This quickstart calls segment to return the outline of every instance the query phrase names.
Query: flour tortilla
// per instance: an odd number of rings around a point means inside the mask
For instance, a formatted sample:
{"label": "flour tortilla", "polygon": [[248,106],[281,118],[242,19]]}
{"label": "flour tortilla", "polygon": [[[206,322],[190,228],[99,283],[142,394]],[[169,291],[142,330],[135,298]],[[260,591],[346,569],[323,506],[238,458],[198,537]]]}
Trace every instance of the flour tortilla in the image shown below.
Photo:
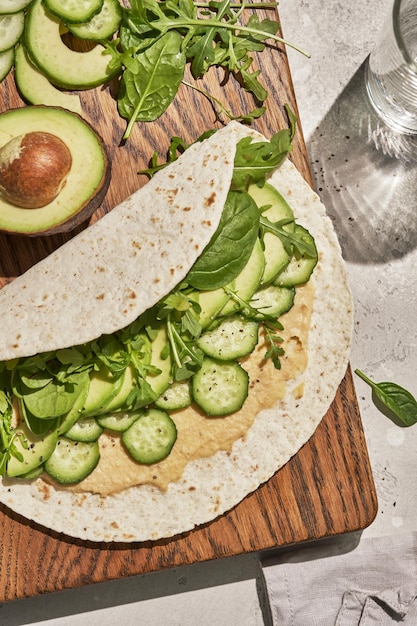
{"label": "flour tortilla", "polygon": [[203,144],[191,146],[181,158],[157,174],[143,187],[101,219],[19,277],[0,291],[0,361],[8,360],[84,343],[125,327],[158,301],[181,281],[210,240],[218,225],[230,185],[236,144],[236,127],[232,126],[217,133]]}
{"label": "flour tortilla", "polygon": [[[287,159],[269,180],[289,202],[299,223],[308,228],[314,237],[319,251],[319,260],[312,277],[315,295],[309,339],[309,360],[305,372],[288,385],[286,397],[272,409],[264,410],[258,414],[246,437],[235,442],[231,453],[220,451],[211,457],[189,462],[181,479],[170,484],[166,493],[148,485],[133,487],[105,498],[95,494],[77,494],[52,488],[41,481],[26,483],[5,481],[0,491],[1,501],[20,514],[58,532],[82,539],[96,541],[144,541],[170,537],[190,530],[196,526],[210,521],[229,510],[266,481],[296,453],[313,434],[332,401],[347,368],[353,321],[352,300],[339,245],[331,223],[319,199],[292,164]],[[241,137],[249,131],[233,123],[230,128]],[[298,389],[300,384],[304,385],[303,397],[291,391]]]}

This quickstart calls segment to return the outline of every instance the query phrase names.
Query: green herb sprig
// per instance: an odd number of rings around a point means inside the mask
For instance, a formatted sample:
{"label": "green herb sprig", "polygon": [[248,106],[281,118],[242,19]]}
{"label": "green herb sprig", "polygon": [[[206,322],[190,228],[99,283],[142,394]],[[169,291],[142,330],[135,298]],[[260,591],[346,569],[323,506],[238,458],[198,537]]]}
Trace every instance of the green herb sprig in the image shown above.
{"label": "green herb sprig", "polygon": [[4,391],[0,390],[0,476],[4,476],[6,473],[7,464],[12,455],[20,460],[23,460],[23,456],[17,448],[15,444],[15,440],[18,435],[18,432],[12,428],[12,406],[9,396]]}
{"label": "green herb sprig", "polygon": [[256,308],[254,305],[240,297],[232,288],[229,287],[224,290],[230,298],[239,304],[241,314],[248,319],[258,322],[264,329],[266,335],[266,339],[269,346],[265,354],[265,359],[271,359],[276,369],[281,369],[281,364],[280,359],[285,353],[281,345],[284,341],[277,332],[283,330],[284,328],[280,321],[275,317],[267,313]]}
{"label": "green herb sprig", "polygon": [[[267,141],[255,141],[249,136],[238,141],[235,154],[233,175],[230,188],[235,191],[246,191],[250,185],[255,183],[261,186],[265,183],[267,176],[282,163],[292,150],[292,142],[295,136],[297,119],[288,104],[284,104],[284,108],[288,118],[288,128],[284,128],[278,131]],[[165,160],[159,163],[160,155],[156,150],[151,158],[149,167],[143,170],[139,170],[138,174],[146,175],[150,178],[176,160],[190,147],[181,137],[173,136],[170,142]],[[198,143],[206,139],[216,132],[216,128],[202,133],[194,143]]]}
{"label": "green herb sprig", "polygon": [[168,343],[162,353],[162,357],[168,358],[169,353],[172,357],[173,363],[173,377],[175,381],[182,381],[188,379],[200,368],[204,354],[197,344],[197,340],[202,331],[198,316],[201,309],[198,303],[187,296],[187,285],[182,285],[183,291],[179,290],[172,293],[162,300],[157,315],[159,320],[164,320],[167,326]]}

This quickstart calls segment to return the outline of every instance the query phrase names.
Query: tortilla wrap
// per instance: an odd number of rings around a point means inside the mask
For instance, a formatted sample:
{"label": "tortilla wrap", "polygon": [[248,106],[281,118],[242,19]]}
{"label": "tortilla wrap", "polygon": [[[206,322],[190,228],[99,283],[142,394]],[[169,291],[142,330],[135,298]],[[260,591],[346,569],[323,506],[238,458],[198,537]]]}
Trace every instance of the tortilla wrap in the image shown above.
{"label": "tortilla wrap", "polygon": [[[105,497],[90,493],[79,494],[54,488],[39,480],[31,483],[4,480],[0,490],[0,500],[15,511],[47,527],[70,536],[93,541],[135,541],[156,540],[188,531],[196,526],[210,521],[229,510],[266,481],[296,453],[313,434],[332,401],[347,367],[353,322],[352,301],[340,248],[331,223],[319,199],[292,164],[287,159],[274,173],[269,180],[288,201],[294,212],[296,221],[308,229],[315,239],[320,258],[311,279],[314,290],[314,300],[308,344],[309,360],[304,372],[288,383],[286,396],[273,407],[259,412],[246,436],[236,441],[230,451],[219,451],[210,457],[190,461],[180,479],[169,484],[166,491],[147,485],[135,486]],[[202,163],[201,154],[211,153],[211,166],[222,160],[220,170],[233,159],[229,142],[248,133],[247,129],[234,123],[217,135],[222,157],[216,162],[210,149],[203,145],[183,155],[175,167],[189,172],[193,162]],[[181,263],[175,247],[170,250],[174,262],[166,264],[184,270],[184,276],[193,263],[189,257]],[[151,197],[170,173],[168,169],[151,187]],[[107,316],[105,303],[101,302],[98,312],[103,320]],[[230,182],[230,167],[227,176],[221,178],[226,188]],[[91,271],[86,279],[87,284],[96,281]],[[302,396],[295,391],[301,386],[305,389]],[[57,251],[54,263],[59,262],[60,255]],[[88,242],[90,233],[80,240]],[[156,211],[159,217],[162,210],[159,206]],[[217,174],[209,177],[217,182]],[[149,206],[156,206],[155,197]],[[103,332],[110,332],[108,324]],[[171,285],[165,284],[165,293]],[[172,230],[167,236],[174,238]],[[152,303],[148,298],[146,308]],[[193,171],[200,173],[197,166]]]}

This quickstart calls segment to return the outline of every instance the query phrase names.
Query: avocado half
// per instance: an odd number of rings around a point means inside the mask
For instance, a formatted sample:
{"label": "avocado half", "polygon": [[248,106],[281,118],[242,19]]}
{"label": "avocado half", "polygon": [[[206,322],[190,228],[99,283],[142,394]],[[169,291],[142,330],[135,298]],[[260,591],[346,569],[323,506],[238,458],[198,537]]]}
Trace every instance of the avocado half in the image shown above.
{"label": "avocado half", "polygon": [[32,132],[45,132],[55,135],[64,142],[70,151],[72,159],[71,169],[67,177],[65,185],[54,200],[42,208],[32,209],[21,208],[8,202],[0,196],[0,230],[13,234],[34,236],[55,234],[70,231],[88,219],[100,205],[107,191],[111,175],[110,163],[104,142],[92,127],[79,115],[63,108],[38,105],[8,110],[0,115],[0,149],[15,137]]}

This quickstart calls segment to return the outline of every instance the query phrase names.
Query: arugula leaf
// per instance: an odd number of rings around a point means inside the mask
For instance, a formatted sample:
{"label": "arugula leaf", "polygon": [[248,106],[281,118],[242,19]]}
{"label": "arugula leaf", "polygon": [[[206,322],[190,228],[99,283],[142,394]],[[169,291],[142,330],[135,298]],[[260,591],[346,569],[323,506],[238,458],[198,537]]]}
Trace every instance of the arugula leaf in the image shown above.
{"label": "arugula leaf", "polygon": [[271,359],[276,369],[281,369],[281,364],[280,357],[284,356],[285,352],[283,348],[279,345],[283,342],[283,339],[277,334],[275,329],[270,328],[267,324],[263,325],[265,331],[267,340],[269,347],[265,354],[265,359]]}
{"label": "arugula leaf", "polygon": [[283,330],[283,326],[277,318],[256,308],[249,302],[243,299],[232,289],[229,287],[224,291],[241,306],[240,312],[245,318],[254,320],[262,325],[264,329],[269,347],[265,355],[265,359],[271,359],[276,369],[281,369],[280,357],[286,354],[280,345],[283,340],[277,333],[278,330]]}
{"label": "arugula leaf", "polygon": [[[129,138],[135,120],[150,121],[157,118],[167,109],[184,77],[185,65],[189,63],[192,76],[196,79],[202,78],[213,67],[220,67],[256,100],[261,106],[269,94],[261,83],[261,70],[251,70],[253,59],[250,53],[263,51],[268,41],[285,44],[308,56],[304,51],[278,35],[279,25],[277,21],[268,19],[260,20],[257,14],[251,14],[246,24],[242,20],[243,11],[250,6],[243,2],[237,6],[232,4],[231,0],[210,1],[201,5],[190,0],[134,0],[129,8],[124,9],[118,40],[103,43],[111,57],[111,67],[124,68],[118,100],[119,113],[129,122],[123,138]],[[252,120],[263,113],[265,107],[257,106],[252,113],[243,113],[231,118]],[[205,96],[210,98],[220,106],[220,112],[230,116],[226,107],[205,91]],[[260,2],[250,8],[263,8],[264,4]],[[266,8],[270,8],[270,3],[265,3]]]}
{"label": "arugula leaf", "polygon": [[189,297],[186,291],[188,286],[183,284],[179,289],[171,293],[161,301],[157,314],[157,318],[164,321],[167,327],[168,343],[162,355],[166,357],[171,354],[173,362],[173,377],[175,381],[181,381],[190,378],[201,366],[203,354],[196,342],[202,331],[198,316],[201,310],[199,304]]}
{"label": "arugula leaf", "polygon": [[[231,189],[237,191],[246,191],[252,182],[262,186],[265,182],[266,177],[276,169],[292,150],[292,143],[296,130],[297,119],[288,105],[284,105],[289,121],[289,128],[281,130],[271,137],[270,141],[256,142],[250,137],[245,137],[237,143],[234,165],[234,171],[231,185]],[[177,159],[189,147],[184,140],[178,137],[172,137],[165,162],[158,163],[159,153],[155,152],[152,156],[149,167],[143,170],[139,170],[137,174],[143,174],[151,177]],[[202,141],[215,133],[216,128],[205,132],[196,139],[194,143]],[[263,113],[263,109],[255,110],[247,117],[251,120],[252,116],[257,117]],[[242,119],[242,116],[235,117],[228,111],[228,116],[232,119]],[[207,93],[202,90],[198,89],[201,93]]]}
{"label": "arugula leaf", "polygon": [[414,425],[417,421],[417,401],[411,393],[397,384],[392,382],[384,382],[376,383],[369,378],[360,370],[356,368],[355,373],[369,385],[370,385],[376,396],[384,406],[394,413],[406,426]]}
{"label": "arugula leaf", "polygon": [[23,456],[14,443],[15,439],[18,435],[18,432],[12,428],[12,418],[13,414],[12,409],[12,405],[9,397],[4,390],[0,390],[0,476],[4,476],[6,474],[7,464],[11,456],[13,456],[23,461]]}
{"label": "arugula leaf", "polygon": [[219,225],[209,244],[195,263],[187,275],[187,282],[196,289],[203,290],[209,290],[216,289],[230,283],[240,272],[246,264],[251,254],[258,235],[259,225],[259,211],[255,203],[249,195],[238,192],[229,192]]}
{"label": "arugula leaf", "polygon": [[294,136],[295,130],[296,119],[288,106],[285,106],[290,120],[290,128],[281,130],[274,134],[269,141],[255,142],[252,137],[246,137],[238,142],[236,150],[234,170],[232,182],[232,189],[247,190],[250,185],[255,183],[260,185],[264,184],[266,177],[275,169],[279,166],[292,150],[292,141]]}
{"label": "arugula leaf", "polygon": [[281,220],[277,222],[272,222],[267,218],[261,215],[260,220],[261,232],[270,232],[280,238],[288,254],[293,254],[294,249],[297,250],[300,256],[306,256],[312,258],[317,258],[318,256],[317,250],[314,239],[308,231],[303,227],[297,224],[294,230],[290,229],[285,229],[285,226],[289,224],[294,224],[293,220],[289,219]]}

